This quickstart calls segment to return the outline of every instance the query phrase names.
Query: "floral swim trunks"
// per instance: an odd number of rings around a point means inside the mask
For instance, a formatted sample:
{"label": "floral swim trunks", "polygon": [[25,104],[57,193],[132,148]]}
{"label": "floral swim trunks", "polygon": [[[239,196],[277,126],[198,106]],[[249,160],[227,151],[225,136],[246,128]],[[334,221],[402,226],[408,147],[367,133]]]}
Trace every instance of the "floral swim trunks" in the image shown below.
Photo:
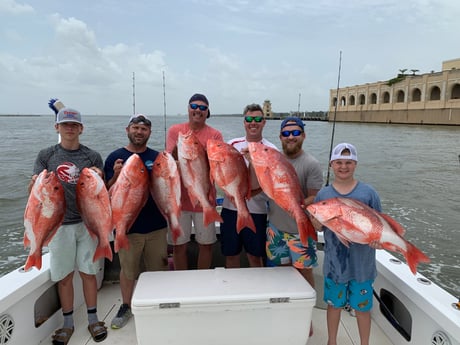
{"label": "floral swim trunks", "polygon": [[267,230],[266,252],[267,254],[267,266],[278,266],[291,264],[294,267],[299,269],[317,267],[316,242],[309,237],[308,238],[308,245],[306,248],[301,242],[298,234],[293,234],[282,231],[276,228],[273,224],[269,223]]}

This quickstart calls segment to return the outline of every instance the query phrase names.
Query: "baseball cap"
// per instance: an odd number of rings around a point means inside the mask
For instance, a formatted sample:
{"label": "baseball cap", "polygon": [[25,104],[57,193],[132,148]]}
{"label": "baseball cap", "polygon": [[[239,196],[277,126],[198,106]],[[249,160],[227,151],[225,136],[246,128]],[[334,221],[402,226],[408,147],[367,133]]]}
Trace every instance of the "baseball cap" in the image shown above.
{"label": "baseball cap", "polygon": [[[337,145],[336,145],[333,150],[331,156],[330,161],[332,161],[340,159],[348,159],[353,160],[357,162],[358,161],[357,152],[357,151],[354,145],[347,143],[341,143]],[[348,155],[344,155],[342,151],[347,150],[351,153]]]}
{"label": "baseball cap", "polygon": [[74,109],[65,107],[61,109],[60,109],[56,117],[56,124],[72,122],[82,124],[82,121],[80,112]]}
{"label": "baseball cap", "polygon": [[151,122],[145,115],[141,114],[138,114],[131,116],[128,124],[129,127],[132,124],[141,124],[151,127]]}
{"label": "baseball cap", "polygon": [[283,128],[289,125],[294,125],[290,122],[294,122],[297,126],[301,127],[302,131],[304,130],[304,124],[302,120],[300,118],[296,117],[286,117],[282,122],[280,128],[280,130],[283,130]]}
{"label": "baseball cap", "polygon": [[205,95],[197,93],[190,98],[189,103],[189,104],[195,101],[201,101],[208,105],[208,113],[207,118],[209,118],[210,117],[209,102]]}

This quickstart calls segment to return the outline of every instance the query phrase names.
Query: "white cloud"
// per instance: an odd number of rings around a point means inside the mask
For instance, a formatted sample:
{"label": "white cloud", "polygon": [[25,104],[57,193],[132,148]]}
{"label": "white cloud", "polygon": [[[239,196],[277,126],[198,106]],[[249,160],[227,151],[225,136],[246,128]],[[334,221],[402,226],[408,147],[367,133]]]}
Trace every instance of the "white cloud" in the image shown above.
{"label": "white cloud", "polygon": [[42,1],[35,9],[26,1],[0,0],[0,18],[4,27],[0,32],[3,44],[0,48],[0,91],[5,100],[1,112],[43,113],[48,111],[46,105],[48,97],[59,97],[84,112],[115,114],[130,113],[132,104],[132,75],[135,71],[137,105],[146,113],[162,113],[163,98],[162,79],[164,72],[169,113],[185,113],[186,102],[192,93],[199,91],[206,93],[212,104],[213,113],[239,113],[246,103],[270,100],[277,111],[296,110],[299,92],[302,96],[302,108],[327,111],[330,90],[336,87],[339,52],[343,51],[341,86],[351,85],[389,79],[401,68],[417,68],[421,73],[440,69],[442,61],[458,57],[452,47],[454,33],[460,31],[460,3],[456,1],[422,0],[352,0],[345,2],[322,0],[311,2],[299,0],[262,0],[258,2],[227,0],[173,0],[166,2],[137,1],[132,3],[82,0],[77,3]]}
{"label": "white cloud", "polygon": [[0,14],[10,14],[17,15],[21,14],[34,12],[34,10],[32,6],[26,4],[22,4],[13,0],[0,0]]}

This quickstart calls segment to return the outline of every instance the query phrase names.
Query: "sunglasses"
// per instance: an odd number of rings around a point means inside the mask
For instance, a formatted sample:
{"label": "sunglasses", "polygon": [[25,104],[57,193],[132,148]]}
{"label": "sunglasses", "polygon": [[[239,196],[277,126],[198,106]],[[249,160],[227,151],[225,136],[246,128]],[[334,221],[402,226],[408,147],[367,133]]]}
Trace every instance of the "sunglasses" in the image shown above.
{"label": "sunglasses", "polygon": [[292,134],[295,137],[299,136],[304,132],[301,130],[296,130],[290,130],[281,131],[281,135],[284,137],[288,137]]}
{"label": "sunglasses", "polygon": [[134,117],[130,120],[129,125],[134,124],[143,124],[150,127],[151,125],[151,121],[143,116],[138,116]]}
{"label": "sunglasses", "polygon": [[263,116],[245,116],[245,118],[244,118],[246,122],[251,123],[254,121],[257,123],[258,123],[262,122],[263,118]]}
{"label": "sunglasses", "polygon": [[199,109],[201,111],[206,111],[208,108],[208,106],[204,105],[200,105],[193,103],[191,103],[189,104],[191,109],[194,110]]}

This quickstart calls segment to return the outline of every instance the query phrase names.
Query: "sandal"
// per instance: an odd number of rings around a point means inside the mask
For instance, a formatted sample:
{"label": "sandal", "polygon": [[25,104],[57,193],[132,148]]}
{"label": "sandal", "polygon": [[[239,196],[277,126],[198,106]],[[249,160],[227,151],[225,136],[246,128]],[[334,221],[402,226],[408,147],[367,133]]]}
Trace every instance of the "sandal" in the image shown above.
{"label": "sandal", "polygon": [[54,335],[52,337],[52,343],[55,345],[67,345],[74,331],[74,328],[62,328],[56,330]]}
{"label": "sandal", "polygon": [[95,323],[88,325],[88,329],[92,337],[95,342],[100,342],[106,339],[107,335],[107,327],[106,327],[104,322],[100,321]]}

